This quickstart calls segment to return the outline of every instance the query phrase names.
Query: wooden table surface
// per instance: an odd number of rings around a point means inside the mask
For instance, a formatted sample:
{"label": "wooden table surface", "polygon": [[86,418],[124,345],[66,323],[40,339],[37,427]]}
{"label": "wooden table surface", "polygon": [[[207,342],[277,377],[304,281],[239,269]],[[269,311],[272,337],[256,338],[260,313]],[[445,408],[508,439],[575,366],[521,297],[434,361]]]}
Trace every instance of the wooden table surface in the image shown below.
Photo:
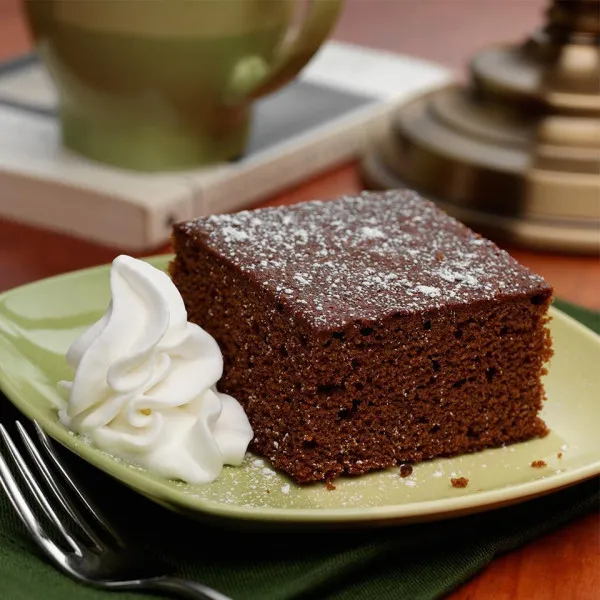
{"label": "wooden table surface", "polygon": [[[347,0],[346,8],[334,33],[336,39],[419,56],[445,64],[462,76],[468,59],[476,49],[494,42],[520,39],[541,22],[545,2],[538,0]],[[600,600],[600,516],[596,513],[577,520],[528,544],[522,548],[494,560],[488,568],[451,594],[450,600],[484,599],[489,600]],[[108,248],[0,219],[0,291],[51,275],[108,262],[119,253],[119,248]],[[506,248],[519,260],[544,276],[554,287],[559,296],[591,308],[600,309],[600,264],[597,258],[535,252],[514,248]],[[349,164],[264,201],[261,205],[285,204],[357,191],[361,187],[355,164]],[[30,49],[31,42],[16,0],[0,0],[0,61]]]}

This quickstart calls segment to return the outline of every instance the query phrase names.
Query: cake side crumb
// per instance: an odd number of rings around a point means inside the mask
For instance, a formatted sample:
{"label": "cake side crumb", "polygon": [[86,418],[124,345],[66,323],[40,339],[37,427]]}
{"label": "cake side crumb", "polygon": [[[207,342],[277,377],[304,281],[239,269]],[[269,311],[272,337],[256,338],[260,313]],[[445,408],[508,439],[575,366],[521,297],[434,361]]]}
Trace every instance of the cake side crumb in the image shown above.
{"label": "cake side crumb", "polygon": [[465,488],[467,487],[469,483],[469,479],[464,477],[461,477],[457,478],[451,478],[451,483],[452,487],[457,488]]}
{"label": "cake side crumb", "polygon": [[547,464],[545,461],[541,460],[536,460],[531,463],[531,467],[536,468],[542,468],[547,466]]}
{"label": "cake side crumb", "polygon": [[411,465],[407,464],[402,464],[400,467],[399,475],[403,478],[407,477],[411,475],[413,471],[413,467]]}

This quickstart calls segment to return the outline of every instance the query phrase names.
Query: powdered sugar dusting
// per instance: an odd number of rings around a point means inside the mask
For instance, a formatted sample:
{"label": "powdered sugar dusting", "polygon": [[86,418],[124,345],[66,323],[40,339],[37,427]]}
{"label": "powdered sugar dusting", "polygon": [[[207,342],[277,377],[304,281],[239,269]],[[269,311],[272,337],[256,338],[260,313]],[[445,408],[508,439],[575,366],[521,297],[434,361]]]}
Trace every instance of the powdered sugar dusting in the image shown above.
{"label": "powdered sugar dusting", "polygon": [[359,230],[359,234],[366,239],[385,238],[386,236],[380,229],[372,227],[361,227]]}
{"label": "powdered sugar dusting", "polygon": [[224,238],[228,243],[243,241],[248,240],[250,237],[248,233],[243,230],[234,228],[230,226],[225,226],[222,231]]}
{"label": "powdered sugar dusting", "polygon": [[428,311],[447,305],[454,306],[501,296],[535,292],[547,288],[543,279],[521,266],[504,251],[464,226],[413,192],[391,191],[382,193],[368,193],[326,202],[316,201],[285,207],[269,208],[201,218],[183,225],[189,235],[200,240],[250,276],[286,310],[317,327],[336,328],[354,321],[371,321],[386,315]]}
{"label": "powdered sugar dusting", "polygon": [[436,287],[423,285],[418,285],[417,287],[416,285],[416,290],[432,298],[435,298],[440,296],[441,294],[440,289]]}

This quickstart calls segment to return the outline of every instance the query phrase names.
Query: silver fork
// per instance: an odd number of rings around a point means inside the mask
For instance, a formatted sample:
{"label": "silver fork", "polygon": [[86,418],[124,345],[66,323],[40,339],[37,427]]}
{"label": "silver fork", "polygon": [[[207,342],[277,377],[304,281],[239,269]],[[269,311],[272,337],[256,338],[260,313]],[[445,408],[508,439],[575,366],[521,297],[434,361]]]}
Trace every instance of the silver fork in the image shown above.
{"label": "silver fork", "polygon": [[[55,526],[56,532],[53,537],[42,520],[37,516],[4,458],[0,452],[0,482],[16,511],[37,544],[48,558],[62,571],[76,580],[95,587],[116,590],[139,589],[149,591],[160,591],[192,600],[232,600],[226,596],[200,583],[169,576],[167,565],[154,563],[149,566],[148,559],[126,545],[98,509],[77,486],[53,448],[50,440],[38,425],[34,425],[42,447],[53,468],[49,466],[21,423],[16,422],[17,429],[26,449],[40,474],[36,477],[2,424],[0,424],[0,435],[4,441],[15,468],[20,474],[31,494],[47,518]],[[69,494],[73,494],[89,514],[87,519],[79,512]],[[44,481],[49,493],[45,493],[39,483],[40,479]]]}

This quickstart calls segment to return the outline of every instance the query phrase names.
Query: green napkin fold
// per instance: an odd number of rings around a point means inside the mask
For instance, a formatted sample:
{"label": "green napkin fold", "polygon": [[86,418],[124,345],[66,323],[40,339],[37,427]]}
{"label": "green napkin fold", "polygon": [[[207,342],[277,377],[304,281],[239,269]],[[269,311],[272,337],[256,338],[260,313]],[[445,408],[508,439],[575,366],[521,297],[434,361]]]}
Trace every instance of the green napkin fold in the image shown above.
{"label": "green napkin fold", "polygon": [[[81,482],[104,507],[108,503],[116,521],[122,521],[130,537],[149,555],[158,555],[173,565],[174,574],[207,583],[236,600],[288,600],[306,598],[321,598],[329,600],[427,600],[441,597],[479,571],[496,556],[515,548],[538,536],[600,507],[600,486],[597,478],[541,498],[510,507],[452,520],[405,526],[331,530],[322,528],[307,530],[265,532],[232,525],[226,527],[192,522],[170,512],[141,497],[70,454],[69,459]],[[42,558],[4,495],[0,492],[0,600],[100,600],[105,599],[134,600],[159,597],[132,593],[104,592],[78,584],[60,573]],[[600,314],[557,300],[556,306],[600,334]],[[20,415],[0,394],[0,420],[9,426]]]}

